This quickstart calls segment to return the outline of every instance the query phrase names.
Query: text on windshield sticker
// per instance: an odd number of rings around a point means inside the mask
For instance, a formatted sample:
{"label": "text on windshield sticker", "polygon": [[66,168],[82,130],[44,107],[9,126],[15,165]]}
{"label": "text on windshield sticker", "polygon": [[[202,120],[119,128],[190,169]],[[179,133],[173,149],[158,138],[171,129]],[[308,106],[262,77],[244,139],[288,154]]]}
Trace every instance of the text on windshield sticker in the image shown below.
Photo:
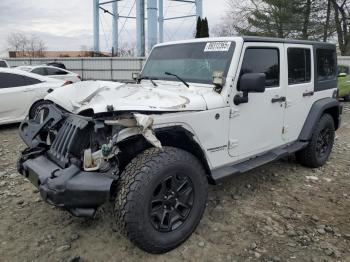
{"label": "text on windshield sticker", "polygon": [[231,44],[231,42],[208,42],[205,47],[204,52],[228,52],[230,48]]}

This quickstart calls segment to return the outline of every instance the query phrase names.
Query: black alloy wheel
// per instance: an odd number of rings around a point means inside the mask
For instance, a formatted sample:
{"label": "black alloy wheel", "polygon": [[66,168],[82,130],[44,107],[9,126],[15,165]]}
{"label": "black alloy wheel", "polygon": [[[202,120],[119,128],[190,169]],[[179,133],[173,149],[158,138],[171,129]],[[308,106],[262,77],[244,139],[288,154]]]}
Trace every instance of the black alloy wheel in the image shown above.
{"label": "black alloy wheel", "polygon": [[174,174],[169,176],[159,183],[154,190],[149,209],[149,213],[152,226],[160,232],[171,232],[179,228],[186,220],[192,209],[194,198],[194,188],[191,180],[187,175]]}

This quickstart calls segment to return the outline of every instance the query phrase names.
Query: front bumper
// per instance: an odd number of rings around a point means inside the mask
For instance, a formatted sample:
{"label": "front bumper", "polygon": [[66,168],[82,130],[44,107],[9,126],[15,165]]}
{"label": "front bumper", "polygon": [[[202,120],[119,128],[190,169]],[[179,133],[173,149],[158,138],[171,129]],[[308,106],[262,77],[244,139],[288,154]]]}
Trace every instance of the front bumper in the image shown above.
{"label": "front bumper", "polygon": [[39,190],[43,200],[53,205],[66,209],[76,216],[83,217],[92,217],[98,207],[110,200],[112,187],[115,180],[113,176],[106,173],[90,172],[83,171],[73,164],[66,168],[61,168],[43,155],[29,159],[22,155],[22,157],[19,161],[18,165],[18,169],[20,173],[31,181]]}

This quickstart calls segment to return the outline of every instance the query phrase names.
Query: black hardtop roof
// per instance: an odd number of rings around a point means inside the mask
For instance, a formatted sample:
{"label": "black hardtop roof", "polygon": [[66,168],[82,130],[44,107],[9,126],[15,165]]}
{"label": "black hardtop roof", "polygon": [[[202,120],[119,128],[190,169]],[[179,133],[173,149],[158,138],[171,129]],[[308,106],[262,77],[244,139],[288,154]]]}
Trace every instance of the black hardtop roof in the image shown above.
{"label": "black hardtop roof", "polygon": [[244,43],[245,42],[260,42],[279,43],[297,44],[314,45],[315,45],[319,47],[323,46],[329,48],[334,48],[336,47],[335,44],[325,42],[321,42],[305,40],[299,40],[280,38],[267,37],[251,36],[243,36]]}

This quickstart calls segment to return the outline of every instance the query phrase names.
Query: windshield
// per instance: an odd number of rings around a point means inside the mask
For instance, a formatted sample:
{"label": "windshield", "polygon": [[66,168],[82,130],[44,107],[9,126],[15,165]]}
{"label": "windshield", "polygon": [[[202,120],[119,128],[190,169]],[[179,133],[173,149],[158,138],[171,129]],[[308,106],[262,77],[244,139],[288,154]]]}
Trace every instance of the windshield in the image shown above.
{"label": "windshield", "polygon": [[219,41],[220,42],[209,42],[191,43],[170,45],[157,47],[152,51],[142,72],[140,77],[164,80],[173,80],[178,81],[175,77],[167,75],[164,72],[169,72],[177,75],[187,82],[212,84],[212,76],[214,71],[223,71],[226,77],[235,47],[235,42]]}

